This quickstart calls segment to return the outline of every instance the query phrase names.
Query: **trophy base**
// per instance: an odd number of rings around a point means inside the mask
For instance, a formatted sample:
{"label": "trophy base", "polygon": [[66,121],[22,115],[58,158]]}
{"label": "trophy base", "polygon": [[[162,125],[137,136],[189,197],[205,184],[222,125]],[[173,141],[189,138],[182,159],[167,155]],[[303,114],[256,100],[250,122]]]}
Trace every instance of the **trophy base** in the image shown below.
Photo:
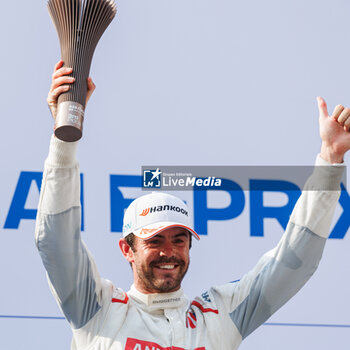
{"label": "trophy base", "polygon": [[74,142],[79,140],[82,136],[82,131],[72,126],[62,126],[56,129],[55,130],[55,136],[59,139],[66,142]]}
{"label": "trophy base", "polygon": [[76,102],[70,101],[66,101],[59,103],[57,115],[56,117],[55,136],[61,140],[67,142],[71,142],[78,141],[82,136],[82,131],[84,115],[84,107],[80,104]]}

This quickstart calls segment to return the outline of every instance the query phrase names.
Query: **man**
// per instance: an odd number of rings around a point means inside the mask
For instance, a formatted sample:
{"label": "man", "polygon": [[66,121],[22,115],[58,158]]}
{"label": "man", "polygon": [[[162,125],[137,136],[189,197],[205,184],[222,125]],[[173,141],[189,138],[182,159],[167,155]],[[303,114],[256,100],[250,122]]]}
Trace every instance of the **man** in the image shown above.
{"label": "man", "polygon": [[[213,287],[191,301],[187,300],[181,288],[181,282],[189,266],[189,251],[193,237],[199,239],[197,233],[192,229],[188,209],[180,199],[167,194],[155,193],[140,197],[129,206],[124,217],[123,237],[119,244],[124,257],[131,264],[135,283],[127,293],[100,277],[92,257],[80,237],[80,199],[79,168],[75,158],[76,143],[65,143],[52,136],[49,154],[46,162],[37,217],[36,234],[37,246],[48,274],[49,282],[53,293],[71,326],[73,333],[72,349],[104,349],[117,350],[156,349],[227,350],[237,349],[242,341],[246,337],[267,319],[300,289],[316,269],[328,234],[333,213],[339,197],[339,184],[343,169],[343,156],[350,147],[350,109],[337,105],[332,115],[328,117],[326,102],[318,97],[320,133],[322,141],[321,151],[315,164],[326,166],[316,168],[294,209],[285,233],[276,248],[265,254],[253,269],[238,282]],[[56,66],[47,102],[55,119],[57,99],[60,93],[67,91],[74,80],[68,77],[72,70],[64,67],[61,60]],[[95,88],[90,78],[88,84],[88,99]]]}

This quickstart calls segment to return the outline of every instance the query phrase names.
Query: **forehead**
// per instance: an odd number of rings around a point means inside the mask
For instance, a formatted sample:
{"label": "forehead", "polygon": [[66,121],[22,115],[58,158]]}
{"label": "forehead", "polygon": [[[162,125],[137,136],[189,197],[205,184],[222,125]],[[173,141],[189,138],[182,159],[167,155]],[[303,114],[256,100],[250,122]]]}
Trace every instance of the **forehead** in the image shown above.
{"label": "forehead", "polygon": [[180,236],[187,236],[189,239],[190,235],[190,232],[184,228],[180,227],[171,227],[173,228],[169,228],[162,231],[153,237],[164,238],[170,238]]}
{"label": "forehead", "polygon": [[186,239],[190,239],[191,235],[189,231],[184,228],[180,227],[172,227],[167,229],[166,229],[155,235],[149,238],[145,239],[135,236],[136,241],[140,243],[141,244],[147,244],[147,242],[150,242],[155,239],[168,240],[172,240],[178,237],[180,237]]}

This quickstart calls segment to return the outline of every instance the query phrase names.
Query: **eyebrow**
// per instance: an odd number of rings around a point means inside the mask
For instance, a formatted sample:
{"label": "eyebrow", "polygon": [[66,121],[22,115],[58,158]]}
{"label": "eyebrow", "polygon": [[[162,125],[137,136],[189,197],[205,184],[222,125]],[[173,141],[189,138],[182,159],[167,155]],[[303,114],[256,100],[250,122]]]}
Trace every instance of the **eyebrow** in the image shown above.
{"label": "eyebrow", "polygon": [[[186,231],[182,232],[181,232],[173,236],[173,238],[184,237],[188,237],[189,239],[190,233]],[[164,234],[163,236],[160,232],[159,234],[151,238],[156,238],[156,237],[160,238],[164,238]]]}
{"label": "eyebrow", "polygon": [[189,233],[187,232],[182,232],[177,234],[173,237],[177,237],[175,238],[180,237],[184,236],[189,237]]}

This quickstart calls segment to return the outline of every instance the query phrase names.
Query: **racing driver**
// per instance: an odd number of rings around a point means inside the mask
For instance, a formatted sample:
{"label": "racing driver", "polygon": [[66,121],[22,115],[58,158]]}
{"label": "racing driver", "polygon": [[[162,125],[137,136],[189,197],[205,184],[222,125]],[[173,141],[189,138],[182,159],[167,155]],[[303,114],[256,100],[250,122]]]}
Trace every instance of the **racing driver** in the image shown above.
{"label": "racing driver", "polygon": [[[72,329],[73,335],[71,350],[78,350],[229,350],[237,349],[242,341],[286,302],[303,286],[317,268],[330,228],[332,216],[339,197],[344,155],[350,148],[350,110],[338,104],[332,115],[328,115],[326,103],[322,98],[318,98],[320,135],[322,140],[321,150],[316,161],[316,167],[294,209],[285,232],[277,246],[262,257],[253,269],[237,282],[214,286],[202,292],[193,300],[188,300],[181,287],[182,280],[189,266],[189,252],[193,238],[198,240],[199,236],[193,229],[189,210],[183,201],[171,195],[157,192],[140,197],[130,204],[124,215],[123,238],[118,242],[123,255],[132,267],[134,282],[128,293],[114,286],[112,282],[100,277],[92,256],[81,239],[80,226],[81,220],[79,167],[75,157],[78,142],[65,143],[52,135],[48,157],[45,165],[36,225],[36,243],[47,273],[52,292]],[[60,94],[69,90],[75,79],[68,76],[73,71],[60,61],[56,64],[52,79],[52,85],[47,99],[52,115],[56,116],[57,99]],[[87,100],[96,86],[89,77]],[[325,190],[315,190],[321,183]]]}

